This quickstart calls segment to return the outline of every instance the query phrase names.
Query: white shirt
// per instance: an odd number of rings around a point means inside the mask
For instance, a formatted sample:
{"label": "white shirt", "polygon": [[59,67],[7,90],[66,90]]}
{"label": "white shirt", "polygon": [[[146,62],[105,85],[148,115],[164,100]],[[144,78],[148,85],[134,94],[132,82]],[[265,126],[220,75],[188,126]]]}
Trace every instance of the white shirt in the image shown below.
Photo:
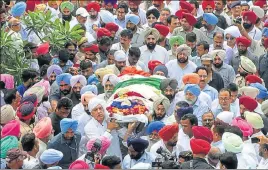
{"label": "white shirt", "polygon": [[243,153],[239,153],[237,154],[236,154],[238,162],[237,170],[238,169],[248,169],[247,166],[247,160],[245,158],[242,154]]}
{"label": "white shirt", "polygon": [[246,163],[247,167],[247,169],[256,169],[257,165],[258,165],[258,161],[257,157],[253,144],[251,143],[251,139],[244,141],[244,146],[242,152],[241,152],[243,156],[247,161]]}
{"label": "white shirt", "polygon": [[[140,25],[143,25],[147,23],[146,11],[140,8],[138,10],[138,14],[140,18]],[[129,8],[130,13],[129,11],[129,14],[133,14],[131,10]]]}
{"label": "white shirt", "polygon": [[173,0],[171,1],[167,4],[166,0],[164,3],[165,4],[165,8],[166,8],[170,9],[171,13],[171,15],[175,15],[175,14],[179,9],[180,6],[179,1],[175,1]]}
{"label": "white shirt", "polygon": [[[259,146],[261,146],[257,143],[254,143],[253,146],[254,146],[258,161],[262,160],[261,159],[260,155],[259,154]],[[256,133],[251,136],[251,138],[261,136],[265,136],[262,132],[261,130],[260,132]]]}
{"label": "white shirt", "polygon": [[182,77],[186,74],[195,72],[197,66],[193,62],[189,60],[187,65],[183,68],[181,68],[178,64],[178,63],[177,59],[173,59],[175,60],[170,60],[167,64],[166,62],[166,66],[168,69],[168,76],[171,78],[173,78],[177,80],[178,81],[179,89],[180,87],[181,86],[183,82],[182,81]]}
{"label": "white shirt", "polygon": [[259,40],[262,38],[262,33],[259,29],[254,26],[254,28],[249,32],[248,33],[249,36],[253,39],[258,41]]}
{"label": "white shirt", "polygon": [[141,53],[140,60],[141,61],[146,65],[148,69],[148,64],[150,60],[157,60],[164,64],[166,64],[169,60],[169,56],[167,51],[164,47],[157,45],[155,47],[153,51],[148,50],[147,45],[145,45],[141,47],[140,48]]}
{"label": "white shirt", "polygon": [[157,157],[162,157],[161,155],[157,153],[157,150],[161,147],[170,154],[174,156],[178,157],[181,150],[179,150],[183,148],[179,146],[177,146],[177,145],[173,147],[173,151],[171,152],[168,150],[162,139],[160,140],[151,146],[150,153],[154,154]]}
{"label": "white shirt", "polygon": [[[111,50],[121,50],[125,52],[126,56],[128,56],[129,50],[128,48],[127,52],[122,46],[120,42],[113,44],[111,48]],[[128,47],[131,48],[131,45]]]}
{"label": "white shirt", "polygon": [[182,150],[180,151],[191,151],[190,142],[190,137],[186,134],[184,133],[182,127],[179,131],[178,136],[178,140],[177,145],[181,146]]}
{"label": "white shirt", "polygon": [[88,141],[87,137],[85,135],[84,128],[87,124],[92,118],[92,116],[87,114],[85,111],[79,118],[78,121],[78,125],[77,132],[78,130],[81,134],[81,138],[79,150],[79,156],[85,154],[87,151],[86,145]]}
{"label": "white shirt", "polygon": [[36,158],[33,157],[29,155],[28,156],[23,162],[23,169],[32,169],[37,165],[39,164],[39,160]]}
{"label": "white shirt", "polygon": [[268,169],[268,159],[266,159],[262,158],[257,168],[258,169]]}
{"label": "white shirt", "polygon": [[80,101],[80,103],[74,106],[72,110],[71,115],[72,119],[77,120],[79,120],[80,116],[84,113],[86,113],[84,109],[84,107],[82,103]]}

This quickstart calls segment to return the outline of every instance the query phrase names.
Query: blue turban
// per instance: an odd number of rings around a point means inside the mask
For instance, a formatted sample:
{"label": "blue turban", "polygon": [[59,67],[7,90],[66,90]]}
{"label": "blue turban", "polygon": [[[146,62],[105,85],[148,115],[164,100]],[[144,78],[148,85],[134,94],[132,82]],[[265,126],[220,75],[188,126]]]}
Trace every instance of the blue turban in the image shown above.
{"label": "blue turban", "polygon": [[151,133],[155,131],[158,132],[166,125],[162,122],[160,121],[154,121],[152,122],[148,125],[148,126],[146,130],[147,130],[147,133],[148,135],[153,134]]}
{"label": "blue turban", "polygon": [[105,5],[106,4],[111,3],[113,5],[115,5],[117,2],[117,0],[104,0]]}
{"label": "blue turban", "polygon": [[262,34],[263,36],[268,37],[268,28],[266,26],[264,29],[263,27]]}
{"label": "blue turban", "polygon": [[59,161],[63,158],[63,153],[60,151],[53,149],[48,149],[46,150],[41,154],[40,159],[42,163],[50,165],[55,163]]}
{"label": "blue turban", "polygon": [[193,114],[193,107],[189,106],[190,107],[181,107],[178,109],[177,110],[177,115],[179,119],[180,120],[184,115],[189,114]]}
{"label": "blue turban", "polygon": [[85,86],[81,89],[80,94],[82,95],[87,92],[89,91],[96,95],[98,95],[98,90],[96,85],[88,85],[86,86]]}
{"label": "blue turban", "polygon": [[130,146],[132,146],[135,151],[138,152],[142,152],[149,146],[149,142],[146,140],[139,138],[128,138],[127,143],[128,148]]}
{"label": "blue turban", "polygon": [[199,96],[201,92],[200,87],[196,84],[187,84],[184,89],[184,93],[186,93],[188,90],[190,92],[197,97]]}
{"label": "blue turban", "polygon": [[11,15],[14,17],[19,17],[23,15],[26,10],[26,6],[27,6],[25,2],[19,2],[15,4],[11,9]]}
{"label": "blue turban", "polygon": [[212,13],[204,13],[203,16],[203,20],[205,20],[208,24],[212,25],[216,25],[218,22],[218,18]]}
{"label": "blue turban", "polygon": [[76,120],[74,120],[70,118],[65,118],[61,120],[60,123],[61,132],[64,133],[66,133],[68,130],[69,129],[71,128],[74,133],[77,129],[78,125],[78,121]]}
{"label": "blue turban", "polygon": [[250,86],[253,87],[257,88],[259,91],[259,93],[256,98],[261,99],[266,99],[268,96],[268,91],[267,90],[262,84],[258,83],[251,83]]}
{"label": "blue turban", "polygon": [[67,84],[70,85],[70,80],[72,76],[72,75],[68,73],[65,73],[61,74],[56,77],[56,81],[59,86],[60,86],[60,82],[63,81]]}
{"label": "blue turban", "polygon": [[94,74],[89,77],[88,78],[88,83],[89,85],[93,84],[97,84],[99,81],[95,74]]}
{"label": "blue turban", "polygon": [[134,24],[137,25],[139,24],[140,20],[139,16],[138,16],[134,14],[130,14],[126,15],[126,19],[125,19],[127,24],[128,20],[129,21]]}
{"label": "blue turban", "polygon": [[102,21],[106,24],[111,22],[115,23],[115,19],[112,13],[106,10],[101,10],[99,14],[100,17]]}
{"label": "blue turban", "polygon": [[47,72],[47,77],[50,77],[52,73],[55,73],[56,75],[57,76],[63,73],[63,72],[60,66],[56,65],[52,65],[48,67]]}

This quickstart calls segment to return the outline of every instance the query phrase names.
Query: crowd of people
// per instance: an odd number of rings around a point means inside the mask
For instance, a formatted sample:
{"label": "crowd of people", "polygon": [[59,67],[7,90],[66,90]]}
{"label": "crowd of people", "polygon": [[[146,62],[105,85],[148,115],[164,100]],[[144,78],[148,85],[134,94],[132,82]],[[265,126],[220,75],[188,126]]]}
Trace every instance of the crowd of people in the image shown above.
{"label": "crowd of people", "polygon": [[[89,1],[69,0],[0,0],[0,21],[1,29],[7,32],[12,38],[12,46],[23,51],[30,67],[22,71],[21,77],[22,83],[17,85],[13,75],[2,72],[0,77],[1,103],[1,169],[169,169],[268,169],[268,41],[268,2],[264,0],[187,0],[182,1],[168,0],[94,0]],[[37,35],[35,31],[30,32],[22,18],[27,18],[28,12],[51,12],[53,22],[58,18],[63,25],[69,22],[71,29],[79,24],[82,30],[81,39],[66,42],[56,54],[52,54],[50,41],[42,42],[40,38],[46,37],[44,33]],[[130,103],[122,99],[129,99]]]}

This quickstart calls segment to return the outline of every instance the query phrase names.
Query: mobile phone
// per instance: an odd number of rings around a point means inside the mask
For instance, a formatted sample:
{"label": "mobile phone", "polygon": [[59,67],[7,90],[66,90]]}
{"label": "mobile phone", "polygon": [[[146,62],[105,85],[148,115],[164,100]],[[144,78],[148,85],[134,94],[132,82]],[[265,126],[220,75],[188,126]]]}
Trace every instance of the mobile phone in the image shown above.
{"label": "mobile phone", "polygon": [[251,143],[259,143],[260,141],[260,139],[256,137],[252,137],[254,138],[251,138]]}

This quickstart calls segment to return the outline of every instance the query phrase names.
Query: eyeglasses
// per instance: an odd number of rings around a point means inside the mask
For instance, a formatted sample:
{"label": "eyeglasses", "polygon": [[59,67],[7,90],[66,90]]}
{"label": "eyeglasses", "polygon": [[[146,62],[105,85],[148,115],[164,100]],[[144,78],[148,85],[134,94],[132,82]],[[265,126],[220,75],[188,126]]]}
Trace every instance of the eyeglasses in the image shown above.
{"label": "eyeglasses", "polygon": [[219,98],[220,101],[228,101],[230,99],[228,98]]}
{"label": "eyeglasses", "polygon": [[207,78],[207,75],[199,75],[200,78]]}
{"label": "eyeglasses", "polygon": [[226,40],[234,40],[236,38],[232,37],[225,37]]}

